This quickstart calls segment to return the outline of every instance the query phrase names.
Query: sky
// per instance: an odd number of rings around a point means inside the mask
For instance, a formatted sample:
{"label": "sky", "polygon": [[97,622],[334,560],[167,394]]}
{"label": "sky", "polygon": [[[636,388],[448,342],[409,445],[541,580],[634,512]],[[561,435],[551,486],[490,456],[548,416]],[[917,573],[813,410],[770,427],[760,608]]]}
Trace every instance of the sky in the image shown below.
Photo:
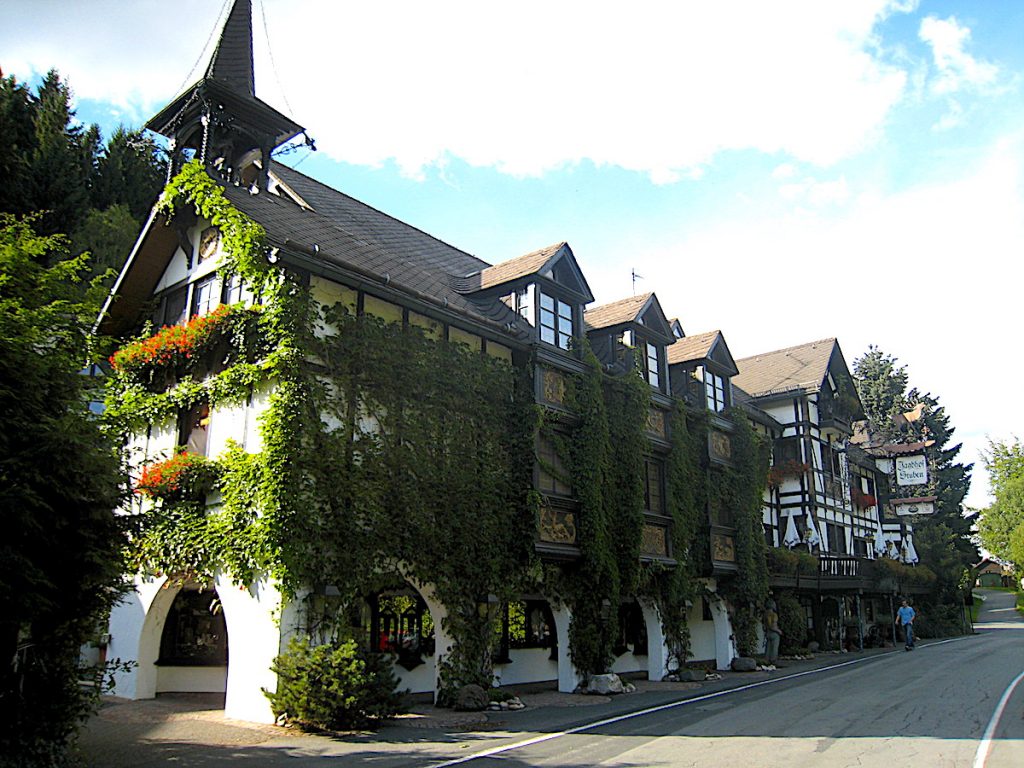
{"label": "sky", "polygon": [[[277,159],[493,264],[559,241],[569,242],[599,304],[653,289],[668,317],[678,317],[687,334],[721,329],[735,358],[837,336],[849,366],[873,344],[907,367],[912,385],[939,397],[964,445],[960,460],[978,463],[968,504],[980,508],[990,501],[979,454],[989,439],[1009,440],[1024,432],[1024,401],[1013,383],[1024,381],[1018,302],[1024,301],[1024,3],[1013,0],[918,0],[675,2],[435,2],[253,0],[257,95],[306,126],[319,151],[297,150]],[[31,82],[53,66],[72,84],[80,120],[99,123],[106,136],[119,122],[136,128],[203,73],[227,8],[224,0],[74,0],[3,0],[0,63],[3,73]]]}

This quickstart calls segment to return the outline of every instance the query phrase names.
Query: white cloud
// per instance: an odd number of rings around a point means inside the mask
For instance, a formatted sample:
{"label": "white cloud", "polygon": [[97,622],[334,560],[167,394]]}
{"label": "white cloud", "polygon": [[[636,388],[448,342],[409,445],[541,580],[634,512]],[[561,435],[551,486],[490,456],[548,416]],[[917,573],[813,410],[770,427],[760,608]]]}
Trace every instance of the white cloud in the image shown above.
{"label": "white cloud", "polygon": [[938,94],[953,94],[968,88],[981,88],[995,84],[999,75],[999,68],[991,63],[977,60],[965,50],[971,36],[970,29],[961,25],[954,16],[944,20],[930,15],[921,21],[919,37],[931,47],[937,76],[931,80],[931,89]]}
{"label": "white cloud", "polygon": [[[1024,400],[986,388],[983,381],[1014,382],[1024,378],[1024,358],[1011,352],[1019,346],[1020,290],[1024,275],[1024,132],[1006,137],[990,147],[984,159],[954,177],[896,192],[848,186],[849,203],[815,212],[798,206],[786,217],[754,210],[746,221],[728,217],[702,225],[687,221],[685,228],[654,242],[573,244],[585,256],[588,281],[601,302],[623,295],[621,252],[632,252],[632,263],[656,290],[666,313],[679,316],[688,333],[722,328],[733,354],[740,357],[824,337],[837,336],[850,363],[874,343],[909,367],[913,384],[940,396],[964,445],[961,461],[976,462],[986,434],[1001,436],[1024,421]],[[969,503],[983,506],[986,488],[981,470]]]}
{"label": "white cloud", "polygon": [[983,92],[997,87],[1000,75],[999,66],[977,59],[965,50],[970,42],[971,32],[969,28],[961,25],[953,15],[944,20],[929,15],[922,20],[919,31],[919,38],[931,47],[935,75],[930,78],[928,88],[934,95],[946,98],[946,111],[932,127],[936,130],[946,130],[960,125],[966,111],[957,95],[967,92]]}
{"label": "white cloud", "polygon": [[[906,7],[883,0],[834,4],[803,0],[786,3],[633,4],[629,8],[576,1],[555,3],[526,0],[509,6],[466,0],[350,4],[265,0],[277,69],[295,117],[305,124],[328,156],[355,163],[376,164],[392,159],[412,175],[450,155],[517,175],[532,175],[585,160],[645,172],[661,183],[698,174],[722,151],[753,149],[825,167],[858,152],[872,141],[905,90],[906,73],[882,59],[875,30],[879,20]],[[0,33],[7,68],[19,72],[56,65],[69,74],[80,97],[112,100],[145,116],[171,97],[199,53],[216,17],[217,4],[178,0],[174,16],[189,23],[167,23],[167,4],[145,0],[132,4],[130,13],[112,0],[67,4],[51,0],[13,1],[6,18],[18,18],[18,29]],[[268,58],[258,2],[254,6],[259,94],[284,108]]]}
{"label": "white cloud", "polygon": [[816,208],[832,205],[838,205],[846,203],[849,198],[849,191],[845,175],[837,179],[828,181],[821,181],[808,177],[782,185],[779,190],[782,197],[790,202],[801,202]]}

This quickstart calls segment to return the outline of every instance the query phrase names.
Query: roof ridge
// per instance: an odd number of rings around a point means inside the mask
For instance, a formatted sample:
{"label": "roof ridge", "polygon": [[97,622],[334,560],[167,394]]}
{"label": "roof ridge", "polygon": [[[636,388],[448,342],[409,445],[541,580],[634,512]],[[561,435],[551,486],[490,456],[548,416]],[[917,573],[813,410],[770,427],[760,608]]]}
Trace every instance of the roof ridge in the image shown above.
{"label": "roof ridge", "polygon": [[735,361],[738,365],[741,361],[789,352],[794,350],[813,346],[829,342],[836,343],[838,337],[828,337],[821,339],[774,350],[767,351],[740,358]]}

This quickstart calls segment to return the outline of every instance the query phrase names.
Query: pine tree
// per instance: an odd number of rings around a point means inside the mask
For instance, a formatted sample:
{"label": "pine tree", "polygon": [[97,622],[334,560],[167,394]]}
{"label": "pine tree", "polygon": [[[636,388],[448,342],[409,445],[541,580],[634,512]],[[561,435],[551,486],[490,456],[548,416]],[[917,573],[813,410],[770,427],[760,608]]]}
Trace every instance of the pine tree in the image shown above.
{"label": "pine tree", "polygon": [[75,112],[71,107],[71,90],[54,69],[49,71],[39,88],[33,116],[35,146],[31,161],[31,210],[46,212],[37,226],[43,234],[68,233],[73,232],[89,207],[90,191],[95,173],[93,153],[98,149],[98,130],[93,126],[87,129],[74,123]]}
{"label": "pine tree", "polygon": [[0,210],[14,214],[24,214],[31,210],[29,182],[31,175],[31,160],[35,146],[35,132],[33,120],[34,108],[32,94],[26,85],[18,82],[14,76],[0,78],[0,180]]}
{"label": "pine tree", "polygon": [[[854,361],[854,372],[859,394],[864,405],[872,435],[883,437],[886,442],[897,444],[934,441],[926,450],[930,474],[928,486],[915,492],[937,496],[934,516],[914,519],[915,547],[922,562],[933,568],[938,576],[935,594],[937,600],[947,604],[955,600],[961,588],[964,572],[977,561],[979,553],[972,539],[972,519],[964,515],[963,502],[969,490],[972,465],[957,461],[962,444],[950,444],[955,430],[938,398],[915,388],[908,389],[909,377],[905,366],[898,365],[897,359],[872,346],[864,355]],[[909,421],[901,415],[921,405],[921,418]]]}

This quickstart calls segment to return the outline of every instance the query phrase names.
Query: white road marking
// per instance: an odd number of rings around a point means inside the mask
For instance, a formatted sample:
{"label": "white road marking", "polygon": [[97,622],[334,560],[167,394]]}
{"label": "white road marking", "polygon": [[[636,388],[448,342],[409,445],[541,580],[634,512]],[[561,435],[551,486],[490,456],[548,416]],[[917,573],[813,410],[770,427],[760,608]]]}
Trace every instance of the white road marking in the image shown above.
{"label": "white road marking", "polygon": [[[669,703],[605,719],[563,731],[543,735],[510,744],[500,746],[433,765],[432,768],[447,768],[480,759],[511,751],[623,721],[748,690],[802,677],[887,657],[897,657],[894,653],[856,659],[829,666],[760,681],[742,686]],[[927,644],[920,647],[924,649],[966,639],[972,636],[963,636]],[[976,763],[974,768],[982,768]]]}
{"label": "white road marking", "polygon": [[1004,692],[987,726],[977,750],[972,768],[983,768],[991,750],[994,734],[1004,710],[1014,690],[1024,677],[1024,671],[1022,671],[1010,684]]}

